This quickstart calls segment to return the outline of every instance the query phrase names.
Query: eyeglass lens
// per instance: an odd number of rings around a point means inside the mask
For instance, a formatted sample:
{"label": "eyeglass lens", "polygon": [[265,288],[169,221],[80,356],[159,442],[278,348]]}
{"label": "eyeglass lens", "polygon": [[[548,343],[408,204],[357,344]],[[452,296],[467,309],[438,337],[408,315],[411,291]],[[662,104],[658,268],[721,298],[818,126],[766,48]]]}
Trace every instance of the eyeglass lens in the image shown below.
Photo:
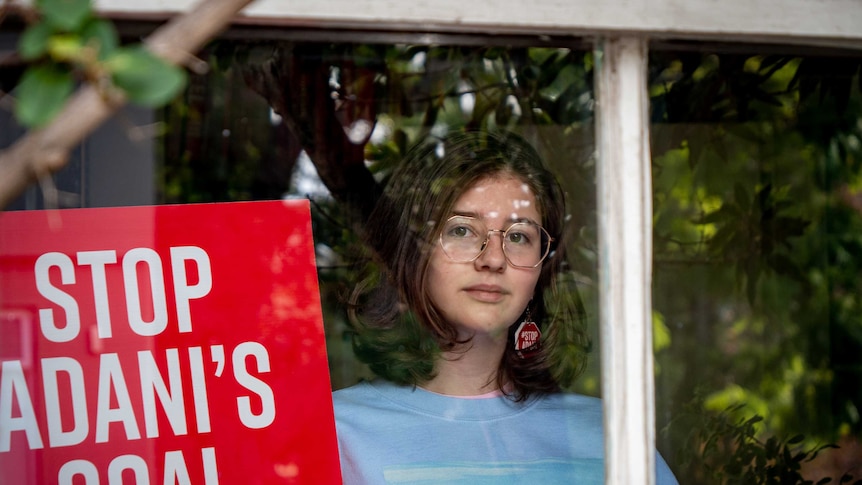
{"label": "eyeglass lens", "polygon": [[443,250],[449,258],[457,262],[467,262],[475,260],[485,248],[486,243],[491,244],[490,240],[492,231],[502,233],[502,247],[505,255],[510,264],[521,267],[535,267],[546,257],[549,247],[549,235],[541,226],[528,222],[517,222],[508,227],[505,231],[497,230],[489,230],[480,220],[472,218],[456,216],[449,219],[443,229],[440,239]]}

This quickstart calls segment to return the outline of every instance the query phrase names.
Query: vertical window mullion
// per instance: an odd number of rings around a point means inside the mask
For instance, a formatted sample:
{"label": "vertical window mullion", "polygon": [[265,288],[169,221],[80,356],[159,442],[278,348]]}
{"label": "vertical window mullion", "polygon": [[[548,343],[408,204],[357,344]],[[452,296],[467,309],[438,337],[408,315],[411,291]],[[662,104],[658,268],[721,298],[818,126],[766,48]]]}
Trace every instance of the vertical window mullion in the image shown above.
{"label": "vertical window mullion", "polygon": [[650,160],[647,116],[649,99],[646,86],[647,39],[630,37],[600,39],[596,56],[598,175],[598,238],[599,246],[601,370],[605,428],[606,484],[654,483],[655,463],[654,385],[651,316],[651,197]]}

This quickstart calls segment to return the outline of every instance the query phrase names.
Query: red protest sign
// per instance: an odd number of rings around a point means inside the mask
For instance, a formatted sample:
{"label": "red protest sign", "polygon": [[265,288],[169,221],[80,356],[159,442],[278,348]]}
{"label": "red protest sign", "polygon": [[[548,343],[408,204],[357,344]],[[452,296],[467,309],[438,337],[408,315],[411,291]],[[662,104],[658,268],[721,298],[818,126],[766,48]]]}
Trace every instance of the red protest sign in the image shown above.
{"label": "red protest sign", "polygon": [[0,483],[33,484],[228,484],[341,483],[308,205],[307,201],[263,202],[1,213],[0,218]]}

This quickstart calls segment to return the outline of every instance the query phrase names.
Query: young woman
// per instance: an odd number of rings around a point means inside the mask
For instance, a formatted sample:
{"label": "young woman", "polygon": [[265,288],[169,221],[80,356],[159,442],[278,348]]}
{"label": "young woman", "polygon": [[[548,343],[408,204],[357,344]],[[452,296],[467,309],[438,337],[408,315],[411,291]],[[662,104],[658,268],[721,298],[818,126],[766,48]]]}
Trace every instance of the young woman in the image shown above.
{"label": "young woman", "polygon": [[[368,228],[369,244],[377,250],[379,273],[370,274],[354,295],[354,349],[381,379],[333,393],[344,484],[421,483],[603,483],[603,447],[601,403],[596,399],[560,391],[583,370],[588,343],[582,324],[582,311],[575,289],[563,285],[565,201],[560,186],[527,143],[511,134],[474,132],[455,135],[413,150],[392,178]],[[657,484],[677,483],[660,457]]]}

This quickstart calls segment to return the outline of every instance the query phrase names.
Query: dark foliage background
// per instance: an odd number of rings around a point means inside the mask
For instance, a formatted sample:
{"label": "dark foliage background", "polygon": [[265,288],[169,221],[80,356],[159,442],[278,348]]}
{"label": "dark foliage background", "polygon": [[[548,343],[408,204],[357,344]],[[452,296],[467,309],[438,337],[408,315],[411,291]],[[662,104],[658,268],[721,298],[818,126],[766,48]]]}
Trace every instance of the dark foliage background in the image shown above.
{"label": "dark foliage background", "polygon": [[[862,104],[859,53],[764,53],[763,49],[686,45],[653,49],[649,71],[654,207],[654,311],[659,447],[682,483],[845,483],[862,476],[860,407],[862,403],[862,280]],[[597,335],[595,211],[593,51],[573,40],[494,40],[491,45],[398,45],[220,41],[208,51],[215,72],[192,79],[189,90],[165,111],[161,182],[163,203],[301,196],[311,197],[334,388],[344,387],[369,374],[352,356],[346,330],[343,299],[356,279],[357,236],[369,203],[412,143],[427,135],[475,128],[505,128],[521,133],[540,150],[565,184],[570,198],[572,271],[588,310],[592,334]],[[580,392],[599,394],[598,344],[589,371],[577,385]]]}

